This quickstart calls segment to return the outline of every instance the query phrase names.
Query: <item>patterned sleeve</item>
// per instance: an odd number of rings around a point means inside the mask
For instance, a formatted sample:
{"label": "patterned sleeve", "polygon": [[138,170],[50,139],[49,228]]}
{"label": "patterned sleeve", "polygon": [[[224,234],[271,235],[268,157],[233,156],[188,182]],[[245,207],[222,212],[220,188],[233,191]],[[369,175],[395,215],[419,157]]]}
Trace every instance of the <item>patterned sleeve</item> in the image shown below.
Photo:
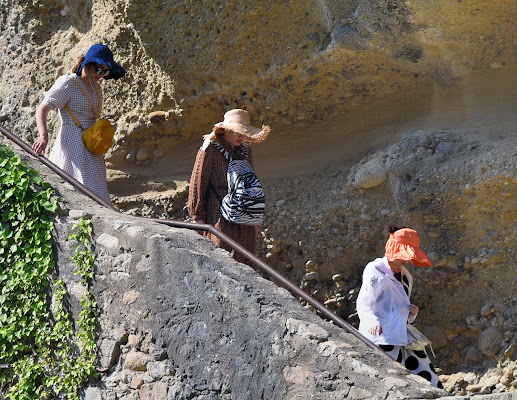
{"label": "patterned sleeve", "polygon": [[62,76],[55,82],[51,89],[46,92],[45,91],[43,103],[53,109],[61,109],[69,102],[71,95],[70,84],[73,84],[68,76]]}
{"label": "patterned sleeve", "polygon": [[209,146],[206,150],[200,149],[198,151],[193,169],[189,186],[188,208],[189,214],[192,219],[196,220],[200,219],[205,220],[207,210],[206,209],[206,193],[212,168],[214,157],[213,146]]}

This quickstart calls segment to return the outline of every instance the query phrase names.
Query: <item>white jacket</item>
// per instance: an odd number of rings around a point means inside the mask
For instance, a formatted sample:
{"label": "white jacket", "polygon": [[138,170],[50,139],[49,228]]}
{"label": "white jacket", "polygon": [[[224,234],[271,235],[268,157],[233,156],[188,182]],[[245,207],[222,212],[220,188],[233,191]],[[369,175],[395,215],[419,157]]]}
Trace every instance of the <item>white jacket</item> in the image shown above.
{"label": "white jacket", "polygon": [[[363,273],[363,282],[356,302],[358,315],[360,319],[359,332],[375,344],[379,344],[403,346],[407,346],[407,330],[406,325],[408,321],[410,301],[409,297],[411,293],[413,278],[406,268],[402,267],[402,275],[407,278],[409,284],[399,282],[394,276],[386,257],[375,260],[367,264]],[[382,326],[383,334],[374,336],[369,333],[370,328],[378,325]],[[404,289],[405,285],[408,290],[408,295]],[[414,321],[413,316],[409,322]]]}

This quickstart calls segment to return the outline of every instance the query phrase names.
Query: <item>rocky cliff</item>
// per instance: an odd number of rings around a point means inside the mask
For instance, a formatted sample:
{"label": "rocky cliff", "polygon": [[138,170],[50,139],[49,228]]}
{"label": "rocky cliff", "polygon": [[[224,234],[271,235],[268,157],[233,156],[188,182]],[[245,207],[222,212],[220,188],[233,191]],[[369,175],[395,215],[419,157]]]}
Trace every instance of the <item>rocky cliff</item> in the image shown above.
{"label": "rocky cliff", "polygon": [[[412,267],[415,284],[412,301],[421,307],[417,323],[433,341],[439,367],[447,374],[471,371],[481,375],[499,365],[499,379],[505,371],[515,371],[514,350],[517,337],[515,306],[515,268],[517,235],[515,206],[517,193],[517,139],[513,129],[510,138],[507,131],[492,129],[488,139],[484,129],[471,128],[462,130],[408,130],[399,142],[373,152],[348,170],[330,170],[312,175],[312,179],[297,179],[292,186],[286,186],[286,178],[273,185],[270,201],[273,206],[268,217],[262,256],[290,276],[332,309],[356,322],[355,303],[365,262],[383,254],[387,225],[414,226],[422,235],[421,246],[430,256],[435,266],[427,269]],[[471,376],[461,385],[474,389],[478,382]]]}
{"label": "rocky cliff", "polygon": [[79,302],[84,290],[71,259],[74,243],[66,240],[79,219],[92,220],[95,268],[90,288],[100,312],[97,321],[98,364],[99,378],[90,380],[82,395],[85,400],[119,399],[130,400],[219,399],[364,399],[414,399],[443,397],[447,392],[433,388],[425,379],[411,373],[393,360],[372,349],[351,335],[302,307],[290,293],[262,277],[250,267],[236,262],[229,254],[195,232],[173,228],[144,219],[124,215],[101,207],[35,161],[21,154],[31,167],[38,168],[44,179],[51,183],[59,197],[59,209],[55,219],[54,243],[56,264],[55,274],[64,280],[68,304],[75,321],[80,309]]}
{"label": "rocky cliff", "polygon": [[[514,280],[516,232],[516,97],[515,50],[517,6],[514,0],[487,2],[470,0],[354,1],[237,1],[215,2],[122,0],[64,1],[37,0],[27,1],[0,0],[0,122],[30,142],[35,138],[34,112],[44,93],[58,76],[67,73],[92,43],[105,42],[129,73],[121,82],[105,82],[106,112],[117,114],[117,143],[107,156],[111,194],[119,209],[131,214],[186,218],[184,210],[189,174],[200,139],[228,108],[241,107],[250,110],[254,124],[269,123],[274,131],[266,143],[254,147],[257,170],[267,188],[268,213],[258,251],[263,258],[354,324],[354,304],[364,263],[382,254],[386,225],[410,225],[422,234],[422,245],[436,264],[427,270],[412,269],[417,281],[413,301],[421,307],[419,326],[432,338],[448,391],[458,394],[507,391],[517,386],[514,351],[516,338]],[[54,113],[51,126],[57,130],[58,120]]]}
{"label": "rocky cliff", "polygon": [[278,133],[290,126],[307,126],[364,106],[376,98],[384,98],[418,86],[422,102],[428,102],[434,84],[445,85],[460,84],[470,72],[485,69],[499,69],[516,63],[514,47],[516,7],[513,0],[493,2],[463,1],[325,0],[278,2],[268,0],[259,2],[237,1],[218,2],[166,1],[52,1],[44,0],[22,1],[2,0],[0,20],[1,68],[0,92],[2,100],[1,119],[10,128],[15,127],[26,138],[34,137],[34,109],[57,76],[68,73],[93,42],[103,42],[111,46],[118,60],[129,72],[122,82],[106,82],[106,113],[117,114],[119,128],[116,146],[108,158],[116,169],[124,169],[125,164],[146,164],[161,157],[185,139],[205,133],[226,109],[240,107],[248,109],[257,123],[268,122]]}

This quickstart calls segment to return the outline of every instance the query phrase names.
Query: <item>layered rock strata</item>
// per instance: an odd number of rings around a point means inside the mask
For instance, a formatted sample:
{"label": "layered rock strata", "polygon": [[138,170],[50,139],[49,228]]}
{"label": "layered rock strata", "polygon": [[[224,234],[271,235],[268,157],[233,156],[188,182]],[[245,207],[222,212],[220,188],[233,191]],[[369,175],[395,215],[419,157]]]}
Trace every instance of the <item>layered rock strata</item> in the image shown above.
{"label": "layered rock strata", "polygon": [[[92,43],[103,42],[112,47],[116,58],[129,72],[121,82],[105,82],[106,101],[105,113],[117,115],[118,132],[115,146],[108,157],[115,170],[148,165],[165,156],[170,149],[190,138],[205,134],[227,109],[238,107],[249,109],[257,125],[267,121],[279,133],[290,127],[300,128],[367,106],[374,99],[389,97],[418,88],[421,94],[421,105],[425,110],[431,100],[434,85],[449,86],[462,83],[471,71],[503,69],[517,61],[514,50],[517,10],[512,0],[493,2],[465,1],[322,0],[279,2],[270,0],[258,2],[168,1],[125,0],[121,1],[2,1],[0,5],[0,46],[5,50],[0,56],[0,96],[2,100],[0,120],[31,142],[35,135],[34,112],[44,93],[59,75],[67,74]],[[54,115],[51,127],[56,130],[57,119]]]}

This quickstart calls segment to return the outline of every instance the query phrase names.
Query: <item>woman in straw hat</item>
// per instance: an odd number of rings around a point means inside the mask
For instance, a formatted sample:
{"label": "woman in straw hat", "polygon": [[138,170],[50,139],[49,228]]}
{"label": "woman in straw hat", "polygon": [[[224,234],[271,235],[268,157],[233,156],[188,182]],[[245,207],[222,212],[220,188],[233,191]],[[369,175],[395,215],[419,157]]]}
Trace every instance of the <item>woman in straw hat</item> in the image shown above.
{"label": "woman in straw hat", "polygon": [[[198,151],[191,177],[189,189],[188,210],[192,219],[198,223],[210,223],[254,254],[258,227],[232,223],[223,218],[219,209],[221,203],[220,199],[226,195],[228,190],[227,176],[228,158],[240,159],[246,151],[249,163],[253,168],[253,155],[249,144],[264,141],[270,132],[269,126],[255,127],[251,125],[248,112],[241,109],[234,109],[225,113],[223,121],[214,125],[212,132],[204,137],[203,145]],[[219,238],[208,232],[202,233],[221,248],[231,251],[231,247],[222,242]],[[241,262],[246,262],[242,256],[235,254],[234,258]]]}
{"label": "woman in straw hat", "polygon": [[[47,120],[49,112],[54,109],[58,109],[61,121],[61,127],[49,156],[49,160],[107,201],[111,202],[107,187],[106,169],[103,155],[95,154],[88,150],[82,140],[82,129],[76,125],[70,112],[75,116],[82,127],[87,128],[93,124],[99,117],[99,112],[102,108],[103,98],[102,87],[97,83],[101,80],[122,78],[126,73],[124,69],[114,61],[112,51],[104,44],[95,44],[90,47],[85,56],[80,58],[77,64],[73,69],[73,74],[66,75],[58,78],[49,91],[45,92],[44,97],[36,112],[36,119],[39,136],[33,146],[34,151],[39,154],[44,154],[48,143],[48,137]],[[69,110],[65,112],[67,106]]]}
{"label": "woman in straw hat", "polygon": [[405,266],[410,261],[414,266],[429,267],[432,263],[426,254],[419,248],[420,240],[419,234],[411,228],[405,228],[389,227],[390,236],[385,246],[385,256],[377,259],[367,264],[363,273],[363,282],[357,300],[357,311],[360,319],[359,332],[368,339],[377,345],[412,372],[430,381],[432,385],[439,388],[443,387],[425,350],[410,350],[406,348],[408,344],[407,323],[414,321],[419,311],[418,307],[410,302],[413,278]]}

